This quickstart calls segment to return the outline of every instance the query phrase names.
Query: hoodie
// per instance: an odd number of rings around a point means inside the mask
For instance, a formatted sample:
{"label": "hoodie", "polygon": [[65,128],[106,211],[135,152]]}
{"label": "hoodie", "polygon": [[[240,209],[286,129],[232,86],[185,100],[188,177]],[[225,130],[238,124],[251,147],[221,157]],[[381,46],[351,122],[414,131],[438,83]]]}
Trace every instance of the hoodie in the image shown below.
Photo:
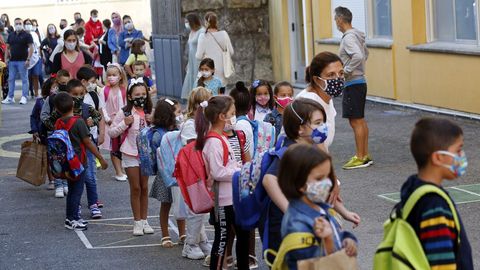
{"label": "hoodie", "polygon": [[348,30],[343,34],[340,45],[339,51],[339,55],[343,63],[344,67],[346,82],[357,80],[365,80],[364,76],[365,72],[365,63],[368,57],[369,53],[365,43],[365,34],[359,30],[353,28]]}
{"label": "hoodie", "polygon": [[[460,245],[457,241],[458,237],[458,228],[456,228],[451,210],[447,202],[442,197],[433,193],[422,196],[416,204],[407,218],[407,222],[413,227],[422,245],[429,262],[432,269],[451,269],[474,270],[473,265],[471,248],[463,225],[458,211],[456,210],[460,225]],[[430,183],[425,182],[416,175],[411,175],[403,185],[401,189],[401,205],[404,205],[411,194],[419,187]],[[440,187],[448,196],[450,196],[446,190]]]}

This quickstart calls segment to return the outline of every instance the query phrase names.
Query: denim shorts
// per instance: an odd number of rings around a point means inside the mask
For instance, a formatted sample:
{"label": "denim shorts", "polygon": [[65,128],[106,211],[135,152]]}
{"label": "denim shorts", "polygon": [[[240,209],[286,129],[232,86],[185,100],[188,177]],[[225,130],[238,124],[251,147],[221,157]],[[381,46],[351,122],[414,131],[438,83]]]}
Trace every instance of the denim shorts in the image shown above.
{"label": "denim shorts", "polygon": [[37,76],[41,75],[42,71],[42,59],[39,59],[35,65],[29,70],[29,75],[36,76]]}

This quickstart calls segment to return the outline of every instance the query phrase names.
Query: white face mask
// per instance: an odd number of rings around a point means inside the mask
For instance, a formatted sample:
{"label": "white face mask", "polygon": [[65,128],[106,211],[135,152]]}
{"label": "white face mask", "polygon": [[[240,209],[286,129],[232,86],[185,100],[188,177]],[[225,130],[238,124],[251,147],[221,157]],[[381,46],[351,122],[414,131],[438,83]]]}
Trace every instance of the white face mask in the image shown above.
{"label": "white face mask", "polygon": [[48,30],[49,34],[54,34],[55,32],[55,28],[53,27],[49,27]]}
{"label": "white face mask", "polygon": [[23,30],[23,28],[24,30],[23,25],[19,24],[21,25],[15,25],[15,30],[18,32]]}
{"label": "white face mask", "polygon": [[318,181],[313,182],[315,183],[307,183],[307,188],[305,194],[305,195],[311,202],[316,203],[323,203],[327,202],[332,186],[332,179],[331,181],[328,177]]}
{"label": "white face mask", "polygon": [[32,31],[32,25],[25,25],[25,30],[28,31]]}
{"label": "white face mask", "polygon": [[228,123],[225,124],[224,131],[230,131],[235,129],[236,124],[237,120],[236,121],[236,116],[234,116],[236,115],[232,116],[229,120],[230,123],[226,122]]}
{"label": "white face mask", "polygon": [[134,26],[133,28],[133,23],[129,22],[125,24],[125,28],[130,31],[131,30],[133,30]]}
{"label": "white face mask", "polygon": [[87,91],[90,92],[95,92],[97,87],[98,86],[94,83],[89,83],[87,87]]}
{"label": "white face mask", "polygon": [[93,22],[97,22],[98,21],[98,17],[91,17],[91,18]]}
{"label": "white face mask", "polygon": [[75,50],[76,46],[76,42],[65,42],[65,45],[66,49],[71,51]]}
{"label": "white face mask", "polygon": [[177,125],[180,125],[182,122],[183,124],[184,118],[183,114],[179,114],[181,115],[176,116],[176,121]]}
{"label": "white face mask", "polygon": [[208,78],[212,76],[212,72],[208,71],[205,71],[201,72],[203,77],[206,78]]}
{"label": "white face mask", "polygon": [[190,28],[190,24],[188,22],[186,23],[185,24],[185,28],[188,30],[192,29]]}

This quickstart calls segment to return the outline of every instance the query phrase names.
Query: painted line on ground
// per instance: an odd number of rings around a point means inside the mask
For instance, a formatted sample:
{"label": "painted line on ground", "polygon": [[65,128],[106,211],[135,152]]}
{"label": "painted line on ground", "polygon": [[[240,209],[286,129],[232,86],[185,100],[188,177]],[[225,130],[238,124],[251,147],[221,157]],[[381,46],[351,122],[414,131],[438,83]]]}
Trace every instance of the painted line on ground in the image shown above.
{"label": "painted line on ground", "polygon": [[87,249],[93,249],[93,247],[88,239],[83,232],[84,231],[75,231],[77,235],[80,239],[83,244],[84,244]]}
{"label": "painted line on ground", "polygon": [[464,192],[469,194],[474,195],[478,197],[480,197],[480,194],[477,194],[477,193],[466,190],[456,187],[450,187],[448,188]]}
{"label": "painted line on ground", "polygon": [[[124,220],[133,220],[133,217],[122,217],[118,218],[103,219],[102,217],[102,219],[92,220],[93,219],[87,220],[91,223],[93,223],[107,221]],[[155,216],[147,216],[147,218],[158,218],[159,216],[157,215]]]}
{"label": "painted line on ground", "polygon": [[118,243],[121,243],[136,239],[137,239],[137,236],[136,236],[134,237],[133,237],[126,239],[113,242],[97,246],[98,247],[102,247],[111,246]]}
{"label": "painted line on ground", "polygon": [[480,202],[480,199],[476,200],[472,200],[468,201],[457,202],[459,203],[455,202],[456,205],[469,203]]}
{"label": "painted line on ground", "polygon": [[4,150],[3,147],[4,144],[9,142],[14,141],[25,139],[32,138],[32,135],[30,134],[18,134],[16,135],[10,136],[0,137],[0,157],[15,158],[20,158],[20,152],[16,152]]}
{"label": "painted line on ground", "polygon": [[[388,197],[384,195],[377,195],[377,196],[392,202],[398,203],[399,201],[400,200],[396,200]],[[392,193],[390,194],[394,194],[396,193]]]}

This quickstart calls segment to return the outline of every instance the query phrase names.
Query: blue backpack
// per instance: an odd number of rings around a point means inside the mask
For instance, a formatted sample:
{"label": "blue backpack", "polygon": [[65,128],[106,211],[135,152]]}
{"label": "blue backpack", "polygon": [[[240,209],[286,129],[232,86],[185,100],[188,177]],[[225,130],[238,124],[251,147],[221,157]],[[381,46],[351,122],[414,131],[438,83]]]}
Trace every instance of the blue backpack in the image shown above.
{"label": "blue backpack", "polygon": [[153,137],[156,132],[159,132],[161,139],[166,132],[164,129],[155,127],[144,127],[140,132],[137,137],[137,144],[138,152],[140,163],[140,171],[143,176],[149,176],[156,175],[158,170],[157,166],[156,157],[156,150],[157,150],[152,141]]}
{"label": "blue backpack", "polygon": [[238,117],[238,120],[245,120],[249,122],[252,128],[253,132],[254,153],[252,159],[256,158],[257,155],[268,151],[275,146],[275,136],[276,138],[275,128],[271,123],[254,120],[250,120],[244,115]]}
{"label": "blue backpack", "polygon": [[236,224],[245,230],[251,230],[258,227],[260,218],[263,212],[269,204],[270,200],[262,182],[266,172],[276,158],[281,158],[288,147],[283,146],[283,138],[279,138],[276,147],[264,152],[260,153],[250,162],[245,163],[242,167],[242,169],[234,174],[232,179],[233,203],[235,214]]}
{"label": "blue backpack", "polygon": [[178,154],[180,150],[183,146],[180,134],[180,131],[176,130],[176,131],[167,132],[163,137],[160,145],[157,149],[157,165],[159,173],[166,187],[177,186],[177,181],[173,174],[175,169],[175,165]]}

